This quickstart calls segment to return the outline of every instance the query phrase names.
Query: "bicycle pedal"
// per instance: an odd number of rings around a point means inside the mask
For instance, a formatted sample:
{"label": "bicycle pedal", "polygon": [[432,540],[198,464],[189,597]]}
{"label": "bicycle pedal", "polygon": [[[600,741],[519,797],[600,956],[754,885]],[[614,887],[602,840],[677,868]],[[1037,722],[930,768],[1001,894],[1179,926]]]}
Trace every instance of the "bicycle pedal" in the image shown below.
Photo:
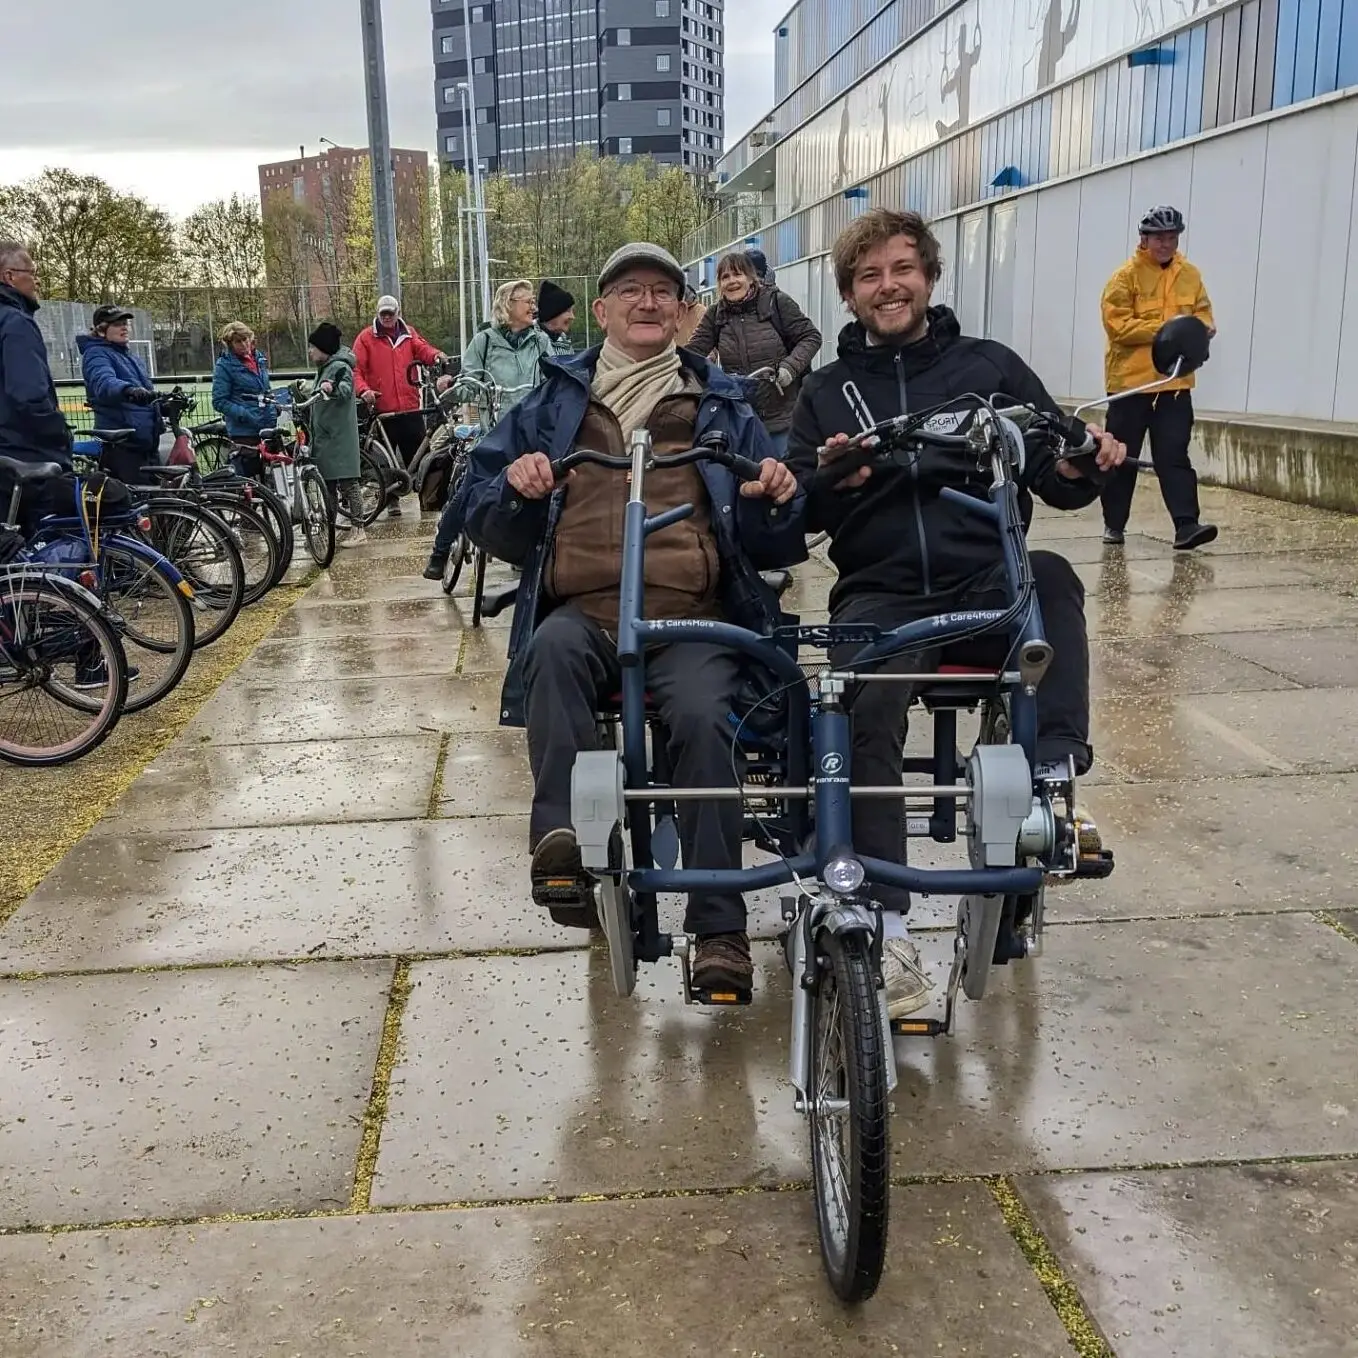
{"label": "bicycle pedal", "polygon": [[902,1018],[889,1021],[892,1036],[937,1038],[948,1034],[949,1026],[944,1021],[936,1019]]}
{"label": "bicycle pedal", "polygon": [[752,991],[747,989],[723,990],[691,989],[691,1003],[716,1007],[736,1007],[749,1005],[752,1001]]}
{"label": "bicycle pedal", "polygon": [[1097,856],[1081,853],[1077,860],[1077,864],[1074,874],[1075,878],[1097,880],[1110,877],[1116,867],[1112,850],[1100,849]]}

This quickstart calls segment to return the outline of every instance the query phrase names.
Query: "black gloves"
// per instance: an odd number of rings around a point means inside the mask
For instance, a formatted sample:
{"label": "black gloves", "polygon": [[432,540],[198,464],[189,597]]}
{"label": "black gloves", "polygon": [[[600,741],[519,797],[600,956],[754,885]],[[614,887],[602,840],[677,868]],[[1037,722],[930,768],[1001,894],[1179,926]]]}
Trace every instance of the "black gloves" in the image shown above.
{"label": "black gloves", "polygon": [[152,390],[135,387],[127,387],[124,392],[124,399],[133,404],[140,405],[149,405],[157,399],[157,393]]}

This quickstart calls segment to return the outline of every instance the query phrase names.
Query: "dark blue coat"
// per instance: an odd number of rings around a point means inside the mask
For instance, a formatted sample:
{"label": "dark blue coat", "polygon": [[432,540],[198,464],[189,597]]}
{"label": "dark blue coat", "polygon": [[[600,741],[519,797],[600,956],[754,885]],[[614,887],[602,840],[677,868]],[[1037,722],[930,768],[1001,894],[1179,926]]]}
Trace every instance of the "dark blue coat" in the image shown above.
{"label": "dark blue coat", "polygon": [[28,462],[54,461],[69,469],[72,464],[70,431],[62,415],[50,371],[46,347],[33,315],[39,306],[9,286],[0,285],[0,455]]}
{"label": "dark blue coat", "polygon": [[224,418],[229,436],[244,439],[252,438],[265,428],[274,426],[277,422],[277,411],[270,407],[261,407],[258,397],[270,394],[271,389],[266,359],[262,352],[256,351],[255,356],[259,371],[254,374],[234,352],[228,349],[216,361],[212,389],[212,405]]}
{"label": "dark blue coat", "polygon": [[[587,410],[599,350],[598,346],[572,359],[542,359],[543,382],[526,399],[514,406],[473,450],[468,473],[467,524],[471,538],[494,558],[523,567],[509,643],[510,666],[502,696],[501,725],[523,725],[523,659],[530,636],[552,605],[543,588],[543,577],[564,503],[564,488],[543,501],[523,501],[506,480],[507,465],[527,452],[542,452],[554,460],[572,451]],[[722,566],[721,603],[727,620],[764,633],[776,626],[781,616],[776,596],[758,572],[797,564],[807,558],[802,494],[773,514],[770,500],[740,496],[735,476],[723,467],[706,462],[698,465],[711,501],[713,532]],[[757,461],[776,456],[764,426],[746,402],[736,381],[692,352],[680,348],[681,362],[703,383],[704,393],[697,418],[695,443],[714,432],[725,433],[732,451]]]}
{"label": "dark blue coat", "polygon": [[95,427],[105,429],[131,428],[137,431],[137,443],[151,451],[156,450],[165,425],[156,406],[135,405],[125,400],[125,392],[130,388],[154,389],[152,379],[139,359],[124,345],[117,345],[97,336],[81,335],[77,339],[88,403],[94,412]]}

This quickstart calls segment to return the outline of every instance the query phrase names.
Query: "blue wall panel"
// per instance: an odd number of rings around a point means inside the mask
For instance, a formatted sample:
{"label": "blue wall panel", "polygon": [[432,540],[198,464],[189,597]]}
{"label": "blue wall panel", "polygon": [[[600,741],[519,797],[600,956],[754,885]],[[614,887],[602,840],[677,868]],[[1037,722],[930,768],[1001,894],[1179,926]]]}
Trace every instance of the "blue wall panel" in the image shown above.
{"label": "blue wall panel", "polygon": [[1321,0],[1300,0],[1294,66],[1293,103],[1314,97],[1317,91],[1317,66]]}
{"label": "blue wall panel", "polygon": [[1189,49],[1187,95],[1184,128],[1184,136],[1194,136],[1201,132],[1203,127],[1204,84],[1206,75],[1207,29],[1205,25],[1192,29],[1187,36]]}
{"label": "blue wall panel", "polygon": [[1272,107],[1276,108],[1285,106],[1293,102],[1298,31],[1301,0],[1279,0],[1274,72]]}
{"label": "blue wall panel", "polygon": [[1332,92],[1338,87],[1337,80],[1340,40],[1340,29],[1344,0],[1321,0],[1318,24],[1316,73],[1314,94],[1321,95]]}
{"label": "blue wall panel", "polygon": [[1341,89],[1358,85],[1358,0],[1342,0],[1336,80],[1336,87]]}

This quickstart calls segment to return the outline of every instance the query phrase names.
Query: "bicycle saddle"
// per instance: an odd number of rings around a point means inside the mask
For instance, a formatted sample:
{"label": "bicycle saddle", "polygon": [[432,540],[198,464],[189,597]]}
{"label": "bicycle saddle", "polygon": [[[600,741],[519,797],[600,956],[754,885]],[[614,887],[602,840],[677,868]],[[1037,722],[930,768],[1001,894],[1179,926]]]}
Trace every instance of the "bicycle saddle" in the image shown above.
{"label": "bicycle saddle", "polygon": [[55,463],[48,461],[37,463],[24,462],[0,455],[0,470],[7,472],[19,483],[56,478],[66,474],[66,469]]}
{"label": "bicycle saddle", "polygon": [[118,429],[94,429],[90,431],[92,437],[106,444],[116,444],[123,443],[136,436],[137,430],[126,428]]}

